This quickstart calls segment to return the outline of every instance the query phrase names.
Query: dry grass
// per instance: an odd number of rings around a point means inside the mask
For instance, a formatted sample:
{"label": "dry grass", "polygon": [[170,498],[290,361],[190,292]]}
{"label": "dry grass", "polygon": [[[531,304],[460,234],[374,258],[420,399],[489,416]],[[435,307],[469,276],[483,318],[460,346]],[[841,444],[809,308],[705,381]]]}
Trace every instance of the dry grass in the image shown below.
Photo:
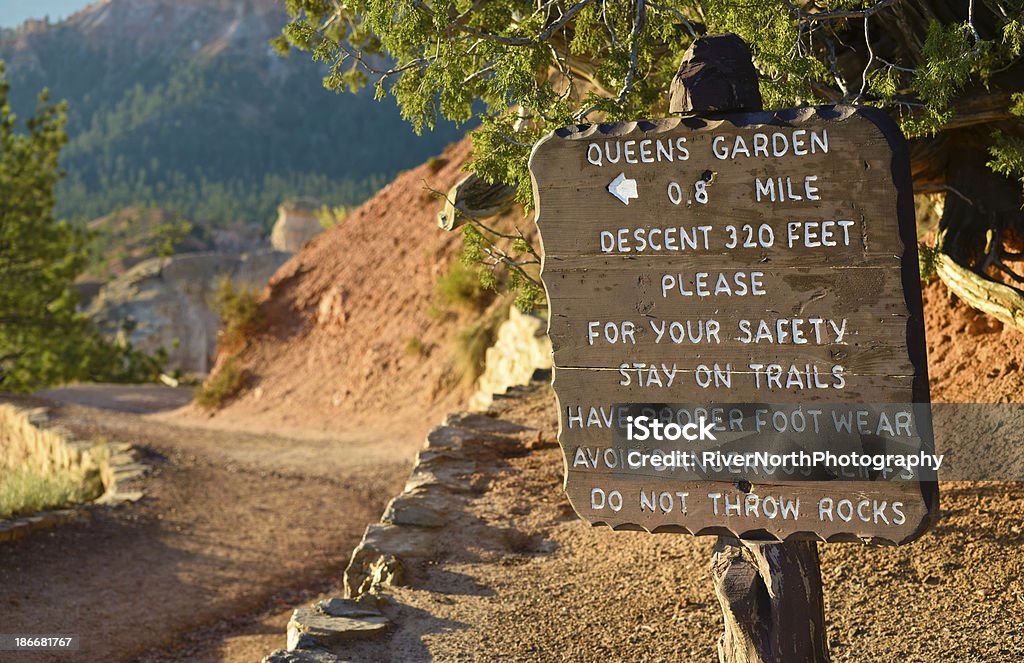
{"label": "dry grass", "polygon": [[98,443],[88,450],[81,450],[69,444],[58,431],[40,428],[34,424],[28,413],[9,405],[2,405],[0,409],[0,519],[92,500],[100,496],[113,481],[109,463],[109,450],[105,443]]}
{"label": "dry grass", "polygon": [[45,476],[27,469],[5,470],[0,476],[0,519],[68,506],[69,504],[87,501],[91,497],[85,487],[78,478],[68,474]]}
{"label": "dry grass", "polygon": [[509,305],[507,298],[503,298],[481,317],[459,331],[455,339],[455,355],[456,367],[464,382],[468,385],[472,385],[483,372],[485,368],[487,350],[496,342],[498,329],[508,318]]}
{"label": "dry grass", "polygon": [[456,261],[451,266],[446,273],[439,277],[434,287],[434,305],[443,308],[459,308],[471,311],[483,311],[494,300],[496,293],[484,287],[480,279],[479,270],[467,266],[460,262]]}

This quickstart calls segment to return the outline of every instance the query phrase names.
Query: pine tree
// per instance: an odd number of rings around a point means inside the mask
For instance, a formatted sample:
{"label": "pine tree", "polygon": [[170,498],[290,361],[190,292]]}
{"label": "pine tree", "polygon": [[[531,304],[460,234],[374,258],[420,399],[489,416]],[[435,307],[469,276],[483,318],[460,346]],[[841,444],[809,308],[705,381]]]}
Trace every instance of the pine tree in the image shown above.
{"label": "pine tree", "polygon": [[[766,109],[825,103],[865,103],[888,109],[913,140],[916,190],[948,193],[936,252],[940,274],[950,284],[952,270],[975,285],[991,286],[998,271],[1013,282],[1024,281],[1007,263],[1023,258],[1024,221],[1020,213],[1024,163],[1024,63],[1024,2],[1017,0],[769,0],[742,3],[731,0],[492,0],[484,3],[471,0],[285,0],[293,19],[275,45],[306,50],[330,68],[324,84],[335,91],[373,85],[379,98],[392,94],[404,116],[418,131],[433,126],[440,115],[462,123],[477,115],[481,124],[473,133],[474,157],[471,169],[488,181],[515,185],[519,200],[528,207],[532,198],[527,162],[532,144],[551,129],[574,124],[667,115],[667,90],[682,53],[699,35],[735,32],[752,47]],[[506,239],[523,249],[521,240],[488,235],[485,227],[467,225],[468,253],[487,264],[513,266],[530,261],[534,253],[488,243]],[[989,311],[1024,310],[1024,292],[1001,291],[1002,303]],[[518,270],[519,282],[533,288],[529,275]]]}
{"label": "pine tree", "polygon": [[50,104],[45,90],[40,96],[36,114],[27,121],[22,132],[9,104],[10,87],[3,75],[3,65],[0,61],[0,390],[25,391],[72,380],[134,380],[154,377],[162,361],[146,357],[127,345],[105,342],[85,316],[76,310],[77,297],[72,284],[87,262],[85,233],[54,217],[55,187],[61,176],[58,160],[61,148],[66,142],[64,104]]}

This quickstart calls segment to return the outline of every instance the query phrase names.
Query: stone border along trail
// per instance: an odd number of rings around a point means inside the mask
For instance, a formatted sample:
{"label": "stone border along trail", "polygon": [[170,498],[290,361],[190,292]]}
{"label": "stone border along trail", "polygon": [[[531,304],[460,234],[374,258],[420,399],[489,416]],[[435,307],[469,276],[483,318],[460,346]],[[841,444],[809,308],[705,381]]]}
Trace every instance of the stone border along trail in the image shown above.
{"label": "stone border along trail", "polygon": [[[140,461],[139,454],[129,443],[108,444],[111,456],[106,463],[109,473],[104,493],[91,501],[72,505],[65,508],[47,510],[0,520],[0,544],[19,539],[35,531],[48,529],[72,522],[82,516],[87,509],[117,505],[137,501],[143,497],[143,491],[135,489],[125,489],[129,483],[136,482],[145,476],[150,467]],[[64,438],[64,443],[73,450],[86,451],[93,445],[91,441],[69,437],[66,430],[59,427],[50,427],[50,413],[47,407],[36,407],[29,409],[19,409],[36,428],[49,429]],[[131,488],[138,488],[135,483]]]}
{"label": "stone border along trail", "polygon": [[[330,651],[344,652],[351,643],[385,635],[393,624],[385,612],[393,601],[389,589],[418,584],[446,553],[452,529],[460,529],[467,518],[469,501],[487,493],[497,473],[505,467],[504,459],[528,454],[532,448],[545,444],[542,432],[493,415],[506,408],[501,405],[527,391],[547,390],[537,382],[530,389],[512,389],[507,396],[497,396],[498,409],[487,414],[458,413],[448,416],[443,424],[430,432],[402,492],[389,502],[379,523],[369,525],[344,574],[345,593],[351,598],[332,598],[295,611],[288,625],[287,649],[276,651],[264,658],[264,663],[334,662],[343,660]],[[508,532],[496,544],[506,548]]]}

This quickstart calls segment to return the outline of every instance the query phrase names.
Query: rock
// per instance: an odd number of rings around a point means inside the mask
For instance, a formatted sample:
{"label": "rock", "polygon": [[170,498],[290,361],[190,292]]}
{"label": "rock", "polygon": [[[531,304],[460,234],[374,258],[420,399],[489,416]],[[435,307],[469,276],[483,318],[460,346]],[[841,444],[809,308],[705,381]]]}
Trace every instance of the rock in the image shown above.
{"label": "rock", "polygon": [[263,658],[261,663],[341,663],[342,659],[330,653],[320,649],[302,649],[293,651],[278,650]]}
{"label": "rock", "polygon": [[326,291],[320,300],[315,318],[317,325],[335,331],[343,331],[349,317],[347,302],[348,298],[348,291],[339,284]]}
{"label": "rock", "polygon": [[404,563],[396,555],[384,554],[369,566],[370,587],[365,591],[377,590],[384,587],[402,586],[406,581],[406,571]]}
{"label": "rock", "polygon": [[431,528],[441,527],[449,521],[450,501],[454,498],[439,491],[430,491],[421,489],[411,493],[407,492],[393,498],[387,507],[382,518],[383,522],[392,524]]}
{"label": "rock", "polygon": [[477,381],[474,393],[469,402],[470,410],[485,411],[492,403],[494,395],[505,393],[509,388],[529,384],[536,370],[546,370],[552,368],[552,349],[550,340],[546,334],[546,323],[541,317],[521,313],[517,306],[511,306],[509,319],[499,327],[494,345],[486,351],[484,372]]}
{"label": "rock", "polygon": [[235,256],[217,253],[196,253],[146,260],[105,286],[90,306],[89,313],[108,337],[120,334],[126,322],[130,322],[133,328],[127,335],[129,341],[144,352],[153,353],[162,347],[169,352],[168,368],[188,372],[207,373],[211,365],[210,359],[215,351],[220,320],[210,308],[210,302],[221,276],[230,276],[237,286],[247,285],[260,288],[290,255],[275,251]]}
{"label": "rock", "polygon": [[213,249],[220,253],[231,254],[255,253],[265,250],[268,246],[263,225],[255,223],[236,224],[229,228],[214,228],[209,231],[213,244]]}
{"label": "rock", "polygon": [[446,424],[466,429],[468,435],[473,438],[515,435],[532,430],[525,426],[503,419],[478,413],[463,413],[450,414],[446,420]]}
{"label": "rock", "polygon": [[332,598],[319,601],[313,607],[316,611],[328,616],[337,617],[351,617],[356,618],[383,615],[375,605],[375,595],[365,594],[358,599]]}
{"label": "rock", "polygon": [[474,438],[470,432],[451,425],[447,420],[443,426],[436,427],[429,432],[427,437],[426,448],[430,450],[445,450],[458,451],[462,449],[465,442]]}
{"label": "rock", "polygon": [[262,250],[241,254],[235,269],[231,276],[236,285],[248,284],[262,290],[269,280],[276,272],[290,257],[284,252],[273,250]]}
{"label": "rock", "polygon": [[383,588],[401,586],[406,584],[406,570],[405,565],[400,558],[395,555],[377,550],[371,547],[359,547],[354,551],[352,561],[346,570],[344,580],[346,591],[349,595],[357,595],[368,592],[377,591]]}
{"label": "rock", "polygon": [[327,615],[313,608],[299,608],[294,611],[287,628],[287,650],[292,651],[299,649],[314,649],[318,647],[330,647],[347,641],[370,638],[386,631],[391,622],[381,614],[352,617]]}
{"label": "rock", "polygon": [[78,296],[79,307],[87,308],[95,297],[99,294],[106,282],[104,279],[82,275],[75,280],[73,286]]}
{"label": "rock", "polygon": [[471,492],[472,482],[471,478],[477,470],[477,463],[470,460],[450,459],[443,455],[422,449],[418,456],[416,466],[405,486],[405,491],[410,493],[419,490],[434,488],[442,488],[455,493],[462,493]]}
{"label": "rock", "polygon": [[320,207],[317,202],[310,200],[296,200],[285,202],[278,207],[278,216],[271,233],[271,244],[274,249],[293,253],[299,251],[309,240],[325,231],[318,215]]}
{"label": "rock", "polygon": [[348,596],[358,596],[378,588],[403,585],[406,580],[406,562],[432,557],[435,546],[434,536],[431,529],[390,524],[373,524],[368,526],[362,540],[353,552],[350,562],[344,574],[345,589]]}

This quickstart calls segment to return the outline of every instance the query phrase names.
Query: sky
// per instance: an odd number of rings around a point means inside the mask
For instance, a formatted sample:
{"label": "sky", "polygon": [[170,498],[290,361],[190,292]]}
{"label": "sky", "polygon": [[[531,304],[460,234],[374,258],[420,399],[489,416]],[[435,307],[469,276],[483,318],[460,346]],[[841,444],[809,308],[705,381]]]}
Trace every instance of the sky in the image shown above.
{"label": "sky", "polygon": [[63,18],[88,5],[95,0],[0,0],[0,27],[16,27],[29,18],[42,18],[48,15],[54,21]]}

